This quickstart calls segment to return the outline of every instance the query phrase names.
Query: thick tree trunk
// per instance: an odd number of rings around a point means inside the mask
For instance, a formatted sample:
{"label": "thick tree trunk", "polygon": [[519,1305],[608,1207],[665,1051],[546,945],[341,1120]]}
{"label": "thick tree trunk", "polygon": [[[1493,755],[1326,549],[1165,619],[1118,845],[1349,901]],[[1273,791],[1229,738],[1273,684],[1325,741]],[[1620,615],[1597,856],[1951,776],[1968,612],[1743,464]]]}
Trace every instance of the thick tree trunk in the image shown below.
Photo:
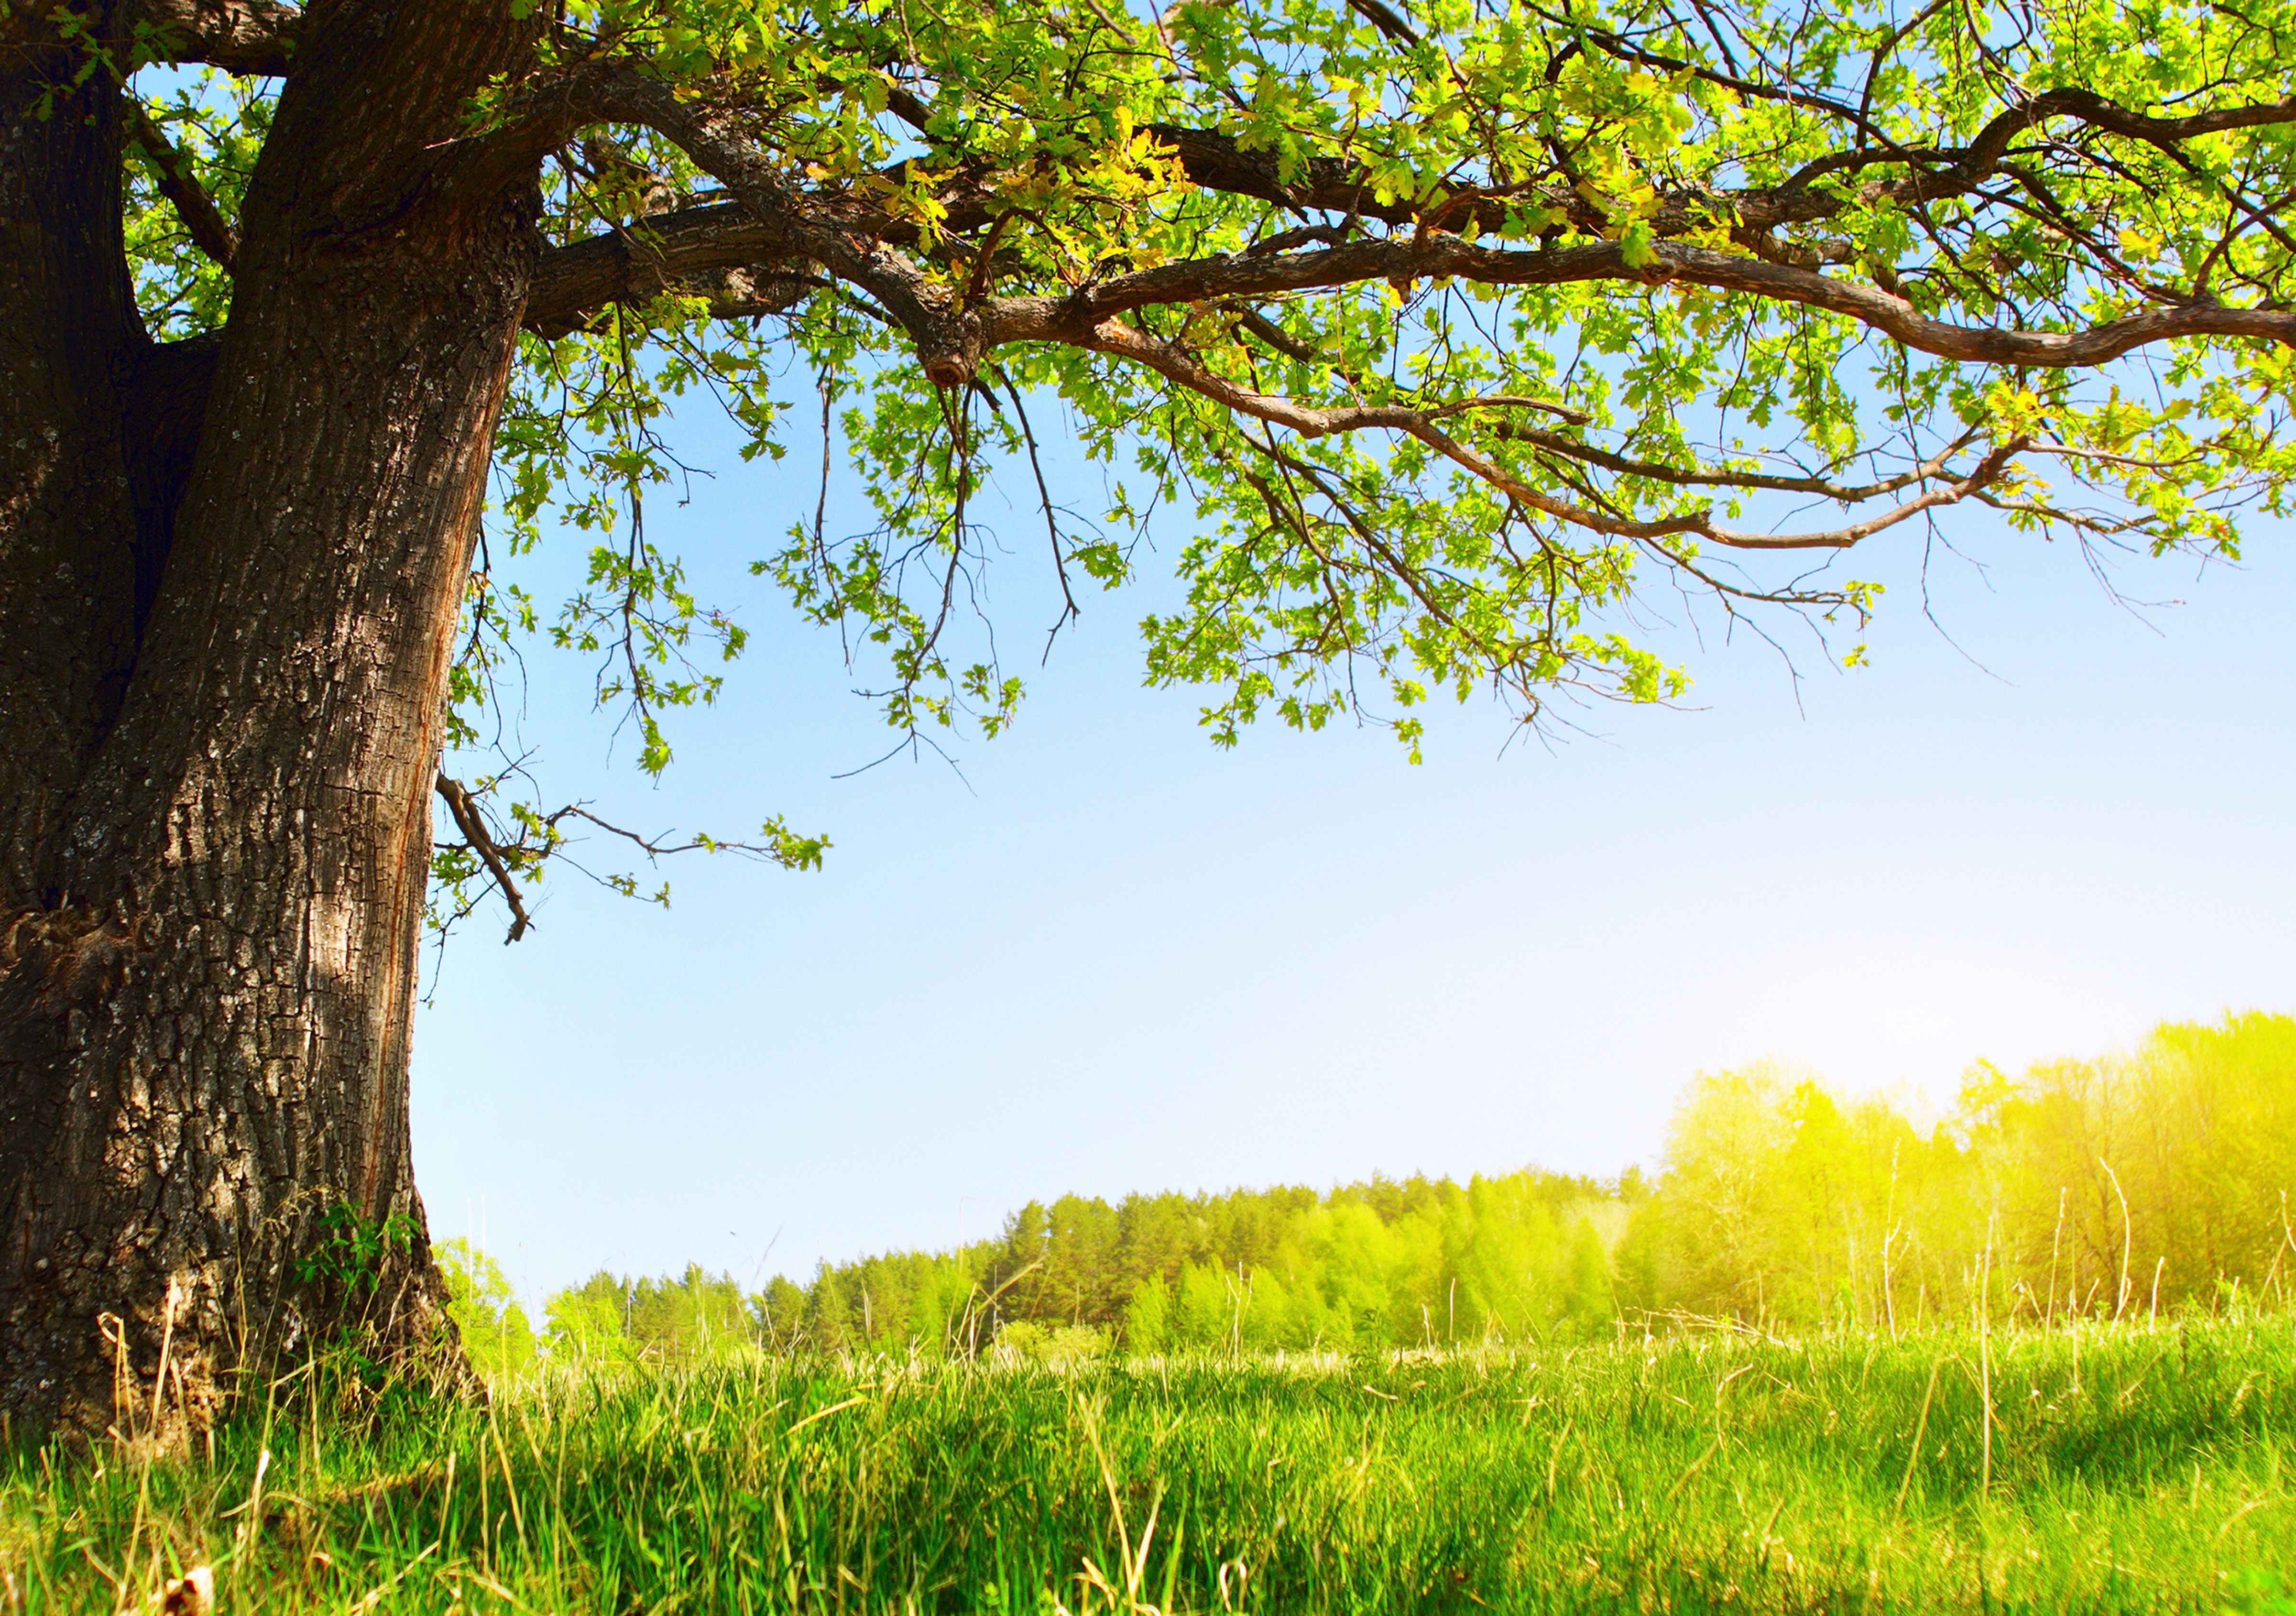
{"label": "thick tree trunk", "polygon": [[20,1428],[202,1421],[242,1374],[353,1325],[393,1350],[451,1349],[409,1161],[407,1057],[445,682],[488,460],[533,258],[529,176],[477,172],[459,120],[465,98],[529,43],[480,0],[340,0],[313,8],[243,214],[232,318],[220,340],[157,349],[137,324],[119,246],[119,106],[100,75],[42,121],[30,104],[68,62],[20,56],[0,69],[0,252],[28,274],[0,276],[0,1407]]}

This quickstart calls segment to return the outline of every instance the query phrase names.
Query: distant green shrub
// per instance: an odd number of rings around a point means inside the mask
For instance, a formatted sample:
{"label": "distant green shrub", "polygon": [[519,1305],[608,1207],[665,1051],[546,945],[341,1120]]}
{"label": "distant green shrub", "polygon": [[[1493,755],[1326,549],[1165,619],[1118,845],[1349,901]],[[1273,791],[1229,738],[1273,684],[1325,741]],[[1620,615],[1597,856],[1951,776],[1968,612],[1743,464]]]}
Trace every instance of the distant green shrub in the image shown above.
{"label": "distant green shrub", "polygon": [[537,1357],[537,1338],[499,1264],[459,1236],[437,1248],[437,1258],[450,1291],[449,1314],[458,1331],[465,1351],[474,1366],[489,1381],[497,1382],[516,1378],[532,1367]]}
{"label": "distant green shrub", "polygon": [[1052,1365],[1084,1364],[1106,1357],[1111,1345],[1105,1332],[1086,1325],[1046,1325],[1020,1320],[1004,1326],[997,1333],[994,1346],[997,1355],[1012,1362]]}
{"label": "distant green shrub", "polygon": [[1124,1347],[1133,1353],[1145,1355],[1162,1351],[1170,1343],[1172,1307],[1169,1289],[1161,1273],[1151,1275],[1136,1285],[1127,1305],[1123,1326]]}

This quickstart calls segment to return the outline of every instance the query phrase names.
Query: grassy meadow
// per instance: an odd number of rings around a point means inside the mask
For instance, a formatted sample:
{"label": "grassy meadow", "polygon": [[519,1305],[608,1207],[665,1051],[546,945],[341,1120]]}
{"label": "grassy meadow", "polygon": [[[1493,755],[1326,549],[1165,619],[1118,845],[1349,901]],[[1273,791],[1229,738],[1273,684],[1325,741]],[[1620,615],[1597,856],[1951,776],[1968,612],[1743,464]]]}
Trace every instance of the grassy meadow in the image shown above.
{"label": "grassy meadow", "polygon": [[2283,1314],[2111,1325],[1775,1340],[1741,1329],[1685,1329],[1567,1348],[1083,1360],[1071,1365],[742,1355],[688,1367],[545,1368],[487,1402],[353,1394],[321,1363],[192,1448],[156,1458],[118,1446],[85,1457],[18,1449],[0,1467],[0,1610],[148,1612],[169,1576],[210,1563],[220,1612],[1026,1612],[2296,1611],[2296,1326]]}

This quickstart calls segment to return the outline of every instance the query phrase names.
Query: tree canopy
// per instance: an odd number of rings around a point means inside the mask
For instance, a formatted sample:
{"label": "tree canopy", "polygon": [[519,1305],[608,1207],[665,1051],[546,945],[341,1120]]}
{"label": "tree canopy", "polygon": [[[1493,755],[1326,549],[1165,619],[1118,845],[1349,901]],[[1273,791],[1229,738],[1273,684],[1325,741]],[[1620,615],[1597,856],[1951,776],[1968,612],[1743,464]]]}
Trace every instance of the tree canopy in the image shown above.
{"label": "tree canopy", "polygon": [[[1179,603],[1143,622],[1148,678],[1204,689],[1203,724],[1224,743],[1257,718],[1387,723],[1416,756],[1423,701],[1488,688],[1531,721],[1562,692],[1664,701],[1687,681],[1637,630],[1636,600],[1691,600],[1763,629],[1798,615],[1849,662],[1877,593],[1845,553],[1931,531],[1952,506],[1982,506],[2013,529],[2111,551],[2237,555],[2243,520],[2287,498],[2296,108],[2286,89],[2296,12],[2290,4],[1662,0],[1183,0],[1155,14],[1099,0],[952,7],[928,0],[513,0],[482,11],[533,45],[471,102],[443,185],[540,160],[539,256],[495,455],[493,514],[467,600],[452,740],[478,740],[493,675],[512,641],[536,633],[590,657],[602,701],[629,707],[651,770],[669,760],[660,711],[711,699],[743,629],[699,599],[646,495],[683,472],[664,420],[684,394],[722,401],[754,455],[820,457],[824,497],[756,562],[807,619],[843,634],[900,736],[1010,724],[1022,690],[973,608],[992,554],[1040,543],[1068,613],[1147,564],[1138,542],[1158,512],[1177,512]],[[209,75],[141,75],[128,239],[149,324],[193,341],[228,319],[236,209],[308,20],[274,0],[164,0],[123,40],[87,40],[89,66],[209,62]],[[438,854],[452,894],[535,867],[572,825],[490,779],[451,808],[466,841]],[[564,524],[591,536],[587,585],[562,603],[535,598],[516,561]],[[825,488],[841,475],[865,491],[874,525],[833,531]],[[823,845],[775,821],[750,850],[807,864]],[[992,533],[981,493],[995,479],[1039,528]],[[1071,439],[1103,475],[1088,489],[1044,449]]]}

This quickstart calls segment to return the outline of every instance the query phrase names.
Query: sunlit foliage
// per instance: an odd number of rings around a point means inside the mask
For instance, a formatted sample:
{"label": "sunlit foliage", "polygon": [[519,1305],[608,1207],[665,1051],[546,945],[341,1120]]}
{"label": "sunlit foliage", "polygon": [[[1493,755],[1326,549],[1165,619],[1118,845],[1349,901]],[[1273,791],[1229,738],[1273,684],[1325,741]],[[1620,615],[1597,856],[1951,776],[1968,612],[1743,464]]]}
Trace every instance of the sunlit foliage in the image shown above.
{"label": "sunlit foliage", "polygon": [[[457,747],[499,738],[499,681],[528,643],[569,652],[656,773],[672,755],[666,713],[712,701],[747,629],[697,596],[664,506],[693,473],[676,446],[679,411],[722,405],[750,455],[819,467],[824,488],[753,554],[803,619],[840,636],[900,744],[1013,723],[1022,687],[986,620],[988,569],[1031,554],[1058,579],[1060,621],[1155,558],[1178,587],[1141,624],[1149,679],[1203,689],[1202,722],[1224,743],[1257,718],[1384,723],[1416,754],[1424,701],[1487,690],[1530,722],[1561,693],[1660,701],[1687,679],[1647,633],[1654,611],[1819,633],[1808,648],[1853,662],[1877,589],[1841,558],[1857,547],[2011,529],[2113,554],[2237,554],[2246,519],[2286,508],[2296,168],[2296,9],[2165,0],[1964,5],[1798,0],[1677,7],[1661,0],[1239,0],[1135,9],[1070,0],[947,10],[904,0],[586,0],[554,9],[534,62],[473,102],[468,136],[545,152],[539,259],[453,693]],[[226,318],[229,287],[162,203],[157,176],[171,162],[206,185],[225,234],[266,128],[266,92],[146,78],[155,134],[132,176],[130,235],[154,326],[189,334]],[[479,778],[524,877],[564,845],[514,746]],[[587,552],[570,598],[537,598],[526,557],[569,539]],[[824,842],[775,821],[754,848],[785,865],[816,862]],[[439,872],[458,913],[490,874],[449,851]],[[859,532],[829,522],[826,483],[842,480],[871,513]]]}
{"label": "sunlit foliage", "polygon": [[1700,1079],[1676,1116],[1660,1193],[1637,1214],[1620,1260],[1635,1303],[1786,1327],[1823,1325],[1896,1332],[1937,1317],[2048,1325],[2066,1319],[2147,1319],[2243,1294],[2284,1304],[2296,1267],[2296,1019],[2250,1013],[2215,1026],[2163,1025],[2128,1055],[2042,1063],[2014,1081],[1986,1063],[1973,1069],[1949,1114],[1925,1128],[1882,1098],[1845,1099],[1767,1065]]}

